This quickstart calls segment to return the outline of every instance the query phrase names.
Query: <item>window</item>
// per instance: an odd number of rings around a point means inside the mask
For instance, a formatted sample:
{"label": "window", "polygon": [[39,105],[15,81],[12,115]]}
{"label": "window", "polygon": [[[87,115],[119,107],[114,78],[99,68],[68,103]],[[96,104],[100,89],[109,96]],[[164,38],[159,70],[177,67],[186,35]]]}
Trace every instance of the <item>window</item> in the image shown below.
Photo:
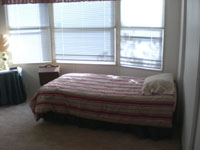
{"label": "window", "polygon": [[35,63],[47,61],[51,61],[51,49],[50,34],[49,23],[48,12],[48,8],[46,4],[27,4],[25,5],[9,5],[7,6],[8,18],[8,24],[10,31],[10,48],[12,52],[12,55],[13,63]]}
{"label": "window", "polygon": [[[8,23],[11,36],[11,42],[10,47],[13,52],[13,63],[35,63],[54,60],[58,62],[71,62],[105,64],[115,63],[116,60],[119,61],[121,66],[140,68],[155,70],[162,70],[163,66],[164,21],[164,6],[165,0],[122,0],[116,3],[120,5],[121,9],[115,9],[116,2],[112,1],[75,2],[67,3],[35,4],[7,5]],[[116,48],[116,41],[120,41],[120,48]],[[114,22],[121,22],[121,26],[116,26]],[[121,54],[116,58],[116,50]],[[120,32],[120,35],[116,34],[116,30]],[[120,17],[114,14],[120,14]]]}
{"label": "window", "polygon": [[164,24],[164,0],[121,0],[121,41],[120,64],[123,66],[127,66],[141,68],[160,70],[162,70],[163,54],[163,46]]}
{"label": "window", "polygon": [[114,38],[115,32],[114,9],[114,2],[107,1],[103,2],[91,2],[69,3],[57,3],[53,4],[54,16],[54,28],[55,50],[55,54],[56,60],[79,61],[85,61],[102,62],[106,63],[107,62],[114,62]]}

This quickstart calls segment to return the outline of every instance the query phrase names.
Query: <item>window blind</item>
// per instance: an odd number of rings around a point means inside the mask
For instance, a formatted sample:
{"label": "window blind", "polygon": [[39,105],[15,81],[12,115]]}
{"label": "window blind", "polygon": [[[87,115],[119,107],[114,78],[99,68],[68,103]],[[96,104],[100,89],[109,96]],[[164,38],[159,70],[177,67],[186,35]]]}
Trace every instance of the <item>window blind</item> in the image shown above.
{"label": "window blind", "polygon": [[51,45],[50,38],[49,21],[48,17],[42,17],[44,16],[48,16],[48,8],[46,4],[29,4],[25,5],[10,5],[7,7],[8,15],[8,23],[10,31],[10,50],[12,51],[12,55],[13,63],[35,63],[47,61],[51,61]]}
{"label": "window blind", "polygon": [[132,67],[149,69],[162,70],[163,62],[163,54],[164,20],[164,0],[122,0],[121,3],[121,41],[120,62],[121,66],[127,66]]}
{"label": "window blind", "polygon": [[114,36],[115,32],[114,9],[114,2],[110,2],[97,2],[89,3],[91,2],[79,3],[57,3],[53,4],[54,16],[54,28],[55,50],[56,60],[77,61],[86,61],[109,62],[114,62]]}
{"label": "window blind", "polygon": [[67,2],[84,2],[99,1],[120,1],[118,0],[2,0],[2,4],[5,5],[16,4],[20,4],[35,3],[57,3],[62,2],[60,3]]}

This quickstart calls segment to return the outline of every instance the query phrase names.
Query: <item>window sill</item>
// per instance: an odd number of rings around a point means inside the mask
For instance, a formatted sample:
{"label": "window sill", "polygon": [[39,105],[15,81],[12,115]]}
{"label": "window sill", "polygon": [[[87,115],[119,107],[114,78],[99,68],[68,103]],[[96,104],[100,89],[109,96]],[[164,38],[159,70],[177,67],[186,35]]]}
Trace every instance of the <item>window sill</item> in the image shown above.
{"label": "window sill", "polygon": [[145,70],[149,71],[153,71],[162,72],[163,70],[163,68],[159,69],[148,68],[138,67],[134,66],[120,65],[120,67],[125,67],[135,69]]}
{"label": "window sill", "polygon": [[31,64],[29,65],[34,64],[41,64],[52,63],[52,61],[44,61],[40,62],[32,62],[28,63],[30,62],[20,63],[14,63],[11,65],[22,65]]}
{"label": "window sill", "polygon": [[56,63],[71,64],[77,64],[84,65],[82,64],[91,65],[116,65],[116,62],[102,62],[90,61],[92,62],[88,61],[69,61],[61,60],[57,60]]}

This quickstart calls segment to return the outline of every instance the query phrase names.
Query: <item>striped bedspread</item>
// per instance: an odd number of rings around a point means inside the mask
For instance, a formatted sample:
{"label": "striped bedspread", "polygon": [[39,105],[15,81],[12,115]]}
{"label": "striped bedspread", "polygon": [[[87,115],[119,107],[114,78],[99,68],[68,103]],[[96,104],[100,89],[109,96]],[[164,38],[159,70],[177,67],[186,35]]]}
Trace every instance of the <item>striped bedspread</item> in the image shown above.
{"label": "striped bedspread", "polygon": [[60,114],[68,114],[79,117],[115,123],[139,125],[149,126],[164,127],[168,128],[172,127],[172,118],[176,103],[176,96],[170,95],[158,95],[146,96],[142,95],[141,90],[144,80],[144,78],[125,76],[104,75],[100,74],[87,74],[69,73],[71,74],[66,74],[56,79],[41,87],[32,99],[30,105],[33,112],[35,116],[36,120],[39,120],[43,114],[51,111]]}

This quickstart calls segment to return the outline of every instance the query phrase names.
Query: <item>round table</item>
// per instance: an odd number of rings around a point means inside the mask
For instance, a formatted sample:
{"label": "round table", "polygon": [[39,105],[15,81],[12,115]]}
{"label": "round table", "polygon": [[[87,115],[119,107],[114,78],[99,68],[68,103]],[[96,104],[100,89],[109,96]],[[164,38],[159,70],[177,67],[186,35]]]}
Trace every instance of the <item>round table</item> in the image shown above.
{"label": "round table", "polygon": [[26,95],[23,84],[22,77],[22,68],[18,67],[17,69],[5,71],[0,71],[0,105],[17,104],[24,102],[26,99]]}

